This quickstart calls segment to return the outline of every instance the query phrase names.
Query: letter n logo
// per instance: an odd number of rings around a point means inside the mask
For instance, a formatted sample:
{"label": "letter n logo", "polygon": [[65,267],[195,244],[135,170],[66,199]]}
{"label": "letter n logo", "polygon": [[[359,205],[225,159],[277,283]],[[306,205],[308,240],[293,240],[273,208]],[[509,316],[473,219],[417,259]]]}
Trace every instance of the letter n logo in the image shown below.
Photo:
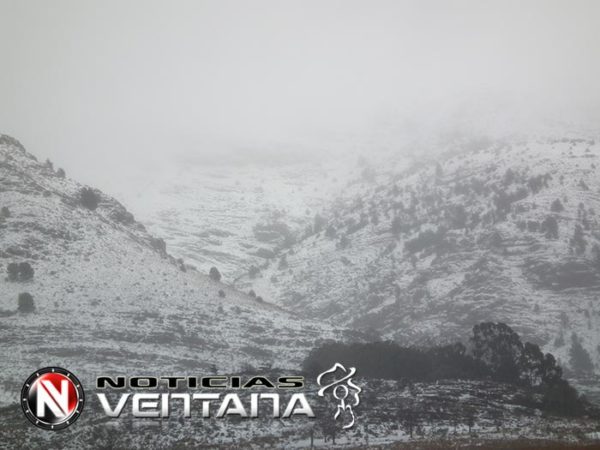
{"label": "letter n logo", "polygon": [[22,406],[27,418],[38,427],[53,430],[63,429],[73,423],[80,416],[84,402],[84,393],[79,380],[70,372],[64,369],[56,367],[50,367],[38,371],[30,376],[23,387],[22,394]]}

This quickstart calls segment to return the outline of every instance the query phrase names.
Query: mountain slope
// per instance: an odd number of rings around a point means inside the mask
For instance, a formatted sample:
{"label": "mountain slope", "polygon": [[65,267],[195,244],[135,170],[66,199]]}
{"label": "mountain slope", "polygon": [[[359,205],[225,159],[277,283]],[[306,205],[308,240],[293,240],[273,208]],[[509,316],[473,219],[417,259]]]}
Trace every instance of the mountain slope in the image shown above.
{"label": "mountain slope", "polygon": [[[13,138],[0,136],[0,262],[11,269],[0,280],[0,358],[3,362],[0,407],[1,442],[13,448],[190,448],[307,448],[312,435],[317,446],[332,448],[327,432],[333,412],[317,400],[314,378],[307,378],[307,389],[317,409],[318,420],[298,419],[289,424],[267,417],[250,420],[203,418],[196,415],[189,421],[176,414],[169,419],[133,419],[127,411],[121,420],[111,421],[102,414],[93,394],[88,397],[90,405],[76,424],[66,432],[51,433],[32,427],[22,415],[18,397],[24,379],[35,369],[52,364],[73,370],[90,392],[98,374],[151,375],[204,375],[213,371],[235,372],[253,365],[295,371],[310,349],[323,339],[354,341],[358,335],[301,315],[319,315],[321,297],[326,298],[323,311],[333,320],[362,326],[352,303],[338,294],[347,281],[343,277],[355,273],[358,279],[379,274],[375,266],[361,270],[359,265],[340,275],[335,264],[328,273],[328,258],[366,258],[373,247],[403,242],[387,233],[383,219],[378,233],[368,233],[367,225],[350,233],[352,244],[344,249],[334,246],[342,237],[338,221],[357,211],[340,206],[339,216],[329,221],[338,226],[336,239],[325,238],[321,232],[303,239],[286,258],[290,269],[276,268],[273,274],[288,281],[309,286],[313,278],[293,278],[299,265],[321,271],[320,283],[328,288],[314,294],[314,307],[303,297],[286,304],[297,309],[295,316],[272,304],[259,301],[204,276],[168,255],[162,242],[148,234],[119,203],[98,191],[90,191],[27,153]],[[510,440],[519,437],[571,442],[576,432],[580,443],[597,441],[597,421],[587,417],[567,419],[543,415],[538,401],[513,386],[490,382],[451,382],[404,384],[385,380],[357,378],[364,390],[355,428],[338,435],[338,445],[359,447],[400,441],[409,443],[472,442],[475,432],[481,440]],[[17,310],[17,294],[32,293],[36,311],[28,312]],[[369,309],[364,317],[378,319],[377,309]],[[332,313],[328,308],[334,301],[342,305]],[[256,281],[265,281],[268,266]],[[360,247],[359,237],[372,245]],[[372,195],[383,192],[374,185]],[[24,268],[28,262],[35,273]],[[332,249],[321,248],[333,242]],[[364,193],[362,184],[355,189]]]}
{"label": "mountain slope", "polygon": [[475,323],[485,320],[507,322],[529,340],[538,342],[568,365],[572,338],[581,343],[598,367],[600,360],[600,306],[597,301],[600,289],[600,225],[597,214],[600,209],[600,186],[597,167],[600,147],[592,138],[578,138],[538,139],[504,142],[481,142],[461,145],[437,161],[423,162],[405,171],[348,187],[347,192],[322,213],[324,220],[304,239],[253,279],[247,278],[240,286],[265,293],[267,299],[278,299],[281,305],[311,318],[325,318],[350,327],[376,330],[385,336],[406,343],[444,342],[464,337]]}
{"label": "mountain slope", "polygon": [[[213,364],[219,371],[234,371],[247,364],[297,368],[307,352],[320,340],[341,335],[330,326],[299,319],[273,305],[259,301],[206,277],[168,255],[163,242],[149,235],[119,203],[98,191],[89,190],[28,154],[17,141],[7,136],[0,136],[0,208],[4,208],[0,222],[0,265],[5,273],[0,277],[0,358],[3,362],[3,387],[0,405],[13,404],[24,380],[35,369],[52,364],[72,369],[88,387],[99,373],[206,373]],[[25,291],[34,297],[35,313],[17,311],[17,296]],[[29,263],[35,273],[29,280],[27,271],[10,274],[5,272],[10,263]]]}

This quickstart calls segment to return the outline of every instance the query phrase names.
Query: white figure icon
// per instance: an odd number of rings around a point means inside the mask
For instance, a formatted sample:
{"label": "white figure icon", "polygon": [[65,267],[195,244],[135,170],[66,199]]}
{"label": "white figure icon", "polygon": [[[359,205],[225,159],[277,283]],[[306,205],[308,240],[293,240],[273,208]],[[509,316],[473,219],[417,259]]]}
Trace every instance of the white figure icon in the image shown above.
{"label": "white figure icon", "polygon": [[[352,367],[346,369],[341,363],[336,363],[330,369],[320,374],[317,378],[318,385],[323,387],[317,392],[318,396],[323,397],[328,390],[331,390],[333,396],[338,402],[334,419],[337,420],[339,416],[348,413],[351,419],[347,424],[343,426],[343,429],[351,428],[355,422],[355,416],[353,408],[359,405],[360,401],[359,395],[363,390],[352,381],[352,378],[356,372],[356,368]],[[333,381],[325,385],[323,383],[323,378],[329,374],[333,374]],[[335,373],[341,370],[342,378],[336,380]]]}

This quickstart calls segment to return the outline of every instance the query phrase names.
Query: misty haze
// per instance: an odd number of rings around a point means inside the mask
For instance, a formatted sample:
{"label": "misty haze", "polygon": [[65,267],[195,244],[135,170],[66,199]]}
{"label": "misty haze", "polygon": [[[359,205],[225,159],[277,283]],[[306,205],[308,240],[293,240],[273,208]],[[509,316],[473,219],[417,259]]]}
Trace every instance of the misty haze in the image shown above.
{"label": "misty haze", "polygon": [[[190,1],[0,1],[0,268],[0,388],[0,423],[7,448],[307,448],[547,448],[600,443],[600,180],[600,30],[600,3],[593,1]],[[17,397],[28,375],[46,365],[72,368],[91,395],[98,374],[243,375],[303,374],[315,399],[315,377],[337,362],[356,368],[363,395],[353,428],[343,430],[327,404],[318,404],[316,420],[184,420],[183,415],[148,421],[129,416],[109,422],[92,400],[70,434],[39,431],[25,420]]]}

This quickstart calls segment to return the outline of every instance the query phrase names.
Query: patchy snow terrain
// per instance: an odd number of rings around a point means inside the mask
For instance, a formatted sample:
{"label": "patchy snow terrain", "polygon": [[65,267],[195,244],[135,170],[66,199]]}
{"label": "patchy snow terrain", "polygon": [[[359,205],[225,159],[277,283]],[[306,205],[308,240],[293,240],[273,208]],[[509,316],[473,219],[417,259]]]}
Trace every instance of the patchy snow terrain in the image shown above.
{"label": "patchy snow terrain", "polygon": [[[307,380],[310,398],[317,406],[318,420],[270,421],[180,419],[110,421],[100,414],[96,398],[89,394],[85,414],[64,434],[33,429],[21,413],[18,396],[23,381],[34,369],[54,364],[72,369],[88,387],[100,373],[132,375],[140,373],[202,375],[215,370],[226,373],[254,373],[256,369],[297,372],[308,351],[327,339],[351,341],[381,334],[409,344],[458,338],[480,320],[503,320],[566,360],[572,331],[598,363],[595,258],[598,179],[592,163],[599,148],[590,140],[500,144],[447,156],[438,171],[433,163],[402,171],[403,161],[383,169],[360,162],[349,181],[333,181],[319,192],[319,172],[274,173],[256,192],[247,185],[259,185],[254,171],[236,187],[236,178],[223,169],[220,183],[184,178],[179,189],[157,192],[160,206],[151,227],[165,232],[167,243],[149,233],[116,199],[81,185],[26,152],[15,139],[0,136],[0,209],[0,262],[10,270],[0,280],[1,442],[11,447],[112,448],[308,448],[312,437],[316,448],[334,447],[324,433],[332,412],[316,400],[314,380]],[[336,437],[336,447],[359,448],[381,445],[490,442],[523,439],[539,442],[587,443],[598,441],[598,422],[587,418],[569,419],[543,415],[535,398],[513,386],[490,382],[446,381],[410,384],[362,379],[364,394],[355,428]],[[216,282],[204,274],[211,265],[220,266],[228,283]],[[27,292],[33,296],[35,312],[18,305],[18,295]],[[558,221],[558,237],[543,223],[549,215]],[[305,193],[293,209],[289,196],[301,186]],[[283,216],[289,223],[290,241],[278,225]],[[177,256],[198,264],[199,270],[170,255],[171,246]],[[164,209],[181,197],[181,211]],[[551,203],[559,197],[564,209],[552,212]],[[329,191],[339,189],[339,200],[329,202]],[[580,223],[585,245],[573,234]],[[252,287],[264,300],[244,294]],[[261,247],[274,253],[255,255]],[[246,266],[258,268],[250,277]],[[423,241],[413,241],[429,229]],[[34,274],[21,267],[28,262]],[[226,209],[231,194],[236,200]],[[554,342],[562,334],[566,343]]]}
{"label": "patchy snow terrain", "polygon": [[506,322],[524,337],[556,355],[567,368],[573,335],[590,355],[597,369],[600,365],[600,308],[597,303],[600,289],[600,198],[599,169],[600,144],[593,137],[535,138],[510,141],[463,143],[451,146],[437,160],[420,162],[406,170],[390,174],[382,171],[367,179],[357,179],[334,201],[319,212],[323,220],[289,249],[283,251],[257,274],[238,281],[237,286],[261,292],[268,299],[310,318],[328,318],[336,323],[374,332],[408,345],[450,341],[463,338],[476,323],[486,320]]}
{"label": "patchy snow terrain", "polygon": [[[58,176],[53,168],[41,163],[24,151],[16,141],[4,136],[0,141],[0,206],[8,208],[9,216],[0,220],[0,260],[5,271],[8,264],[28,262],[34,270],[34,277],[28,280],[0,278],[0,358],[2,362],[2,385],[0,405],[13,403],[20,385],[33,369],[50,365],[70,367],[89,385],[100,371],[108,373],[158,372],[165,373],[205,373],[212,364],[222,371],[235,371],[246,365],[271,365],[283,368],[298,368],[307,351],[318,341],[342,336],[331,326],[298,318],[267,302],[261,302],[213,280],[176,260],[167,253],[161,240],[153,237],[115,200],[97,191],[99,202],[96,209],[91,210],[81,205],[80,194],[83,187],[71,179]],[[33,296],[36,312],[24,313],[17,311],[17,296],[25,291]]]}

